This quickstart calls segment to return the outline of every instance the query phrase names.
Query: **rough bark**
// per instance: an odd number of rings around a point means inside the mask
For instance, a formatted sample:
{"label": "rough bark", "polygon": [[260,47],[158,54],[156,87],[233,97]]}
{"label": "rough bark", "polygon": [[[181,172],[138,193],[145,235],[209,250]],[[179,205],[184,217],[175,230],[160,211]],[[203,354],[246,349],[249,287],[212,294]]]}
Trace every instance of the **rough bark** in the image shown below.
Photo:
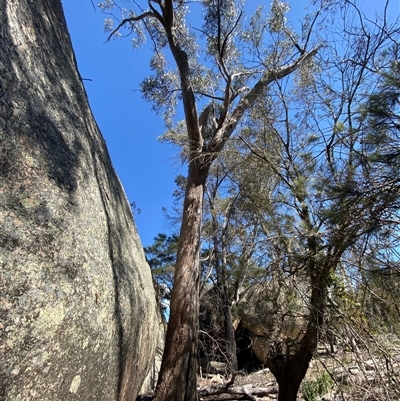
{"label": "rough bark", "polygon": [[135,399],[154,355],[157,337],[157,308],[151,277],[124,192],[114,171],[103,139],[92,116],[84,89],[78,73],[60,1],[0,0],[0,304],[1,400],[72,400],[123,401]]}
{"label": "rough bark", "polygon": [[184,213],[182,222],[174,280],[174,284],[170,306],[171,313],[166,336],[166,346],[164,352],[162,366],[156,391],[156,400],[165,401],[188,400],[197,400],[197,389],[196,385],[199,303],[199,275],[200,271],[199,256],[200,236],[204,187],[208,169],[200,163],[193,162],[189,167],[188,180],[184,204]]}

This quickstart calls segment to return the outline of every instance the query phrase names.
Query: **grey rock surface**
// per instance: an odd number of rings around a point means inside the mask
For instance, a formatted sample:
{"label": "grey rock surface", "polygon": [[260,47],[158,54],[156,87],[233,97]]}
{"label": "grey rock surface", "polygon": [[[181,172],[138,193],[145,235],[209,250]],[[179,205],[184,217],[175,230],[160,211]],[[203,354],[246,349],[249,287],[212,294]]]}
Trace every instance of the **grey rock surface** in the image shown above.
{"label": "grey rock surface", "polygon": [[156,301],[151,276],[124,192],[112,166],[104,141],[92,116],[77,68],[60,1],[0,0],[0,381],[0,400],[15,401],[38,400],[42,401],[73,400],[119,401],[134,400],[153,360],[158,339],[158,321]]}

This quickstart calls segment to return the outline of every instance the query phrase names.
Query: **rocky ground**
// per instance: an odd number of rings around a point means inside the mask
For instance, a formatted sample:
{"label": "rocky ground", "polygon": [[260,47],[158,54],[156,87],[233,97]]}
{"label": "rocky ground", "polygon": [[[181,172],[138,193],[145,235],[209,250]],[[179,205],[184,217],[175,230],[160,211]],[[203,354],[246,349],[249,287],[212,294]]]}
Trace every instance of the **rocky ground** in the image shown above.
{"label": "rocky ground", "polygon": [[[321,350],[312,362],[307,375],[302,385],[298,400],[315,401],[321,400],[330,401],[400,401],[400,342],[398,338],[384,337],[375,349],[353,350],[347,349],[337,352],[333,355],[328,355]],[[267,368],[251,374],[242,374],[237,376],[232,387],[245,390],[243,395],[226,394],[202,397],[203,400],[230,400],[253,399],[245,393],[251,393],[253,389],[261,388],[267,389],[269,393],[261,397],[255,396],[253,400],[272,400],[277,399],[277,386],[273,376]],[[211,375],[206,377],[199,377],[198,384],[200,388],[205,387],[220,386],[226,381],[221,375]]]}
{"label": "rocky ground", "polygon": [[[303,381],[299,395],[298,400],[313,401],[400,401],[400,338],[392,336],[384,336],[372,347],[362,347],[354,349],[345,348],[332,355],[321,348],[311,364],[306,377]],[[223,392],[209,396],[205,395],[204,389],[215,389],[228,388],[226,384],[230,378],[217,374],[205,374],[198,377],[198,386],[200,390],[201,400],[207,401],[228,400],[239,400],[268,401],[277,399],[278,388],[275,380],[269,369],[264,369],[250,374],[238,374],[229,388],[230,393]],[[153,398],[149,395],[141,396],[138,400],[149,400]]]}

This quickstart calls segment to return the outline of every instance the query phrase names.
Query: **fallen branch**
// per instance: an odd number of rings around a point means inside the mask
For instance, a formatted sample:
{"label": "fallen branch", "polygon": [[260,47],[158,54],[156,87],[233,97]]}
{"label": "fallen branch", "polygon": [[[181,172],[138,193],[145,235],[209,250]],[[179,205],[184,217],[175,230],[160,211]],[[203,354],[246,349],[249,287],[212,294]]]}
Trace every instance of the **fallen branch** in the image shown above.
{"label": "fallen branch", "polygon": [[198,393],[199,397],[205,397],[223,394],[228,394],[232,395],[246,397],[243,399],[249,399],[253,401],[257,400],[256,396],[261,397],[266,396],[270,394],[274,394],[278,393],[278,388],[275,382],[268,383],[267,386],[269,387],[257,388],[253,388],[251,384],[242,386],[232,386],[234,378],[234,376],[229,382],[219,385],[203,387],[198,389]]}
{"label": "fallen branch", "polygon": [[223,396],[221,395],[218,396],[218,395],[213,398],[212,396],[205,399],[202,399],[202,398],[199,400],[212,401],[235,401],[248,400],[248,396],[246,395],[234,395],[224,394]]}
{"label": "fallen branch", "polygon": [[[233,386],[235,378],[237,373],[235,373],[228,382],[218,385],[207,386],[198,388],[198,394],[199,398],[206,397],[214,396],[224,394],[230,395],[233,397],[225,397],[224,400],[244,400],[249,399],[253,401],[257,401],[257,397],[263,397],[272,394],[278,394],[278,387],[276,382],[271,382],[267,383],[266,387],[253,388],[253,384],[249,384],[241,386]],[[139,396],[136,401],[149,401],[153,400],[154,396]],[[207,401],[212,401],[212,399],[208,398]]]}

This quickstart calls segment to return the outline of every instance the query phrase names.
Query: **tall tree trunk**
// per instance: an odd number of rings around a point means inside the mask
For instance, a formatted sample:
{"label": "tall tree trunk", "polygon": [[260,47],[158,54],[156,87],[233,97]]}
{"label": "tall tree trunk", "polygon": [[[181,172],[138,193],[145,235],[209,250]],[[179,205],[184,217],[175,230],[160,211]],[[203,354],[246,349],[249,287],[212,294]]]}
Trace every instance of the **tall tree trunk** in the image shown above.
{"label": "tall tree trunk", "polygon": [[171,297],[170,310],[170,317],[166,337],[166,342],[161,370],[156,390],[156,401],[197,401],[197,355],[199,311],[200,241],[204,188],[208,173],[208,167],[199,160],[193,159],[189,166],[188,179],[184,203],[184,211],[180,234],[174,280],[174,285]]}
{"label": "tall tree trunk", "polygon": [[157,337],[157,308],[151,277],[124,192],[114,171],[104,142],[89,108],[84,88],[78,73],[60,0],[0,0],[0,281],[0,321],[1,327],[0,400],[131,401],[135,399],[155,353]]}

